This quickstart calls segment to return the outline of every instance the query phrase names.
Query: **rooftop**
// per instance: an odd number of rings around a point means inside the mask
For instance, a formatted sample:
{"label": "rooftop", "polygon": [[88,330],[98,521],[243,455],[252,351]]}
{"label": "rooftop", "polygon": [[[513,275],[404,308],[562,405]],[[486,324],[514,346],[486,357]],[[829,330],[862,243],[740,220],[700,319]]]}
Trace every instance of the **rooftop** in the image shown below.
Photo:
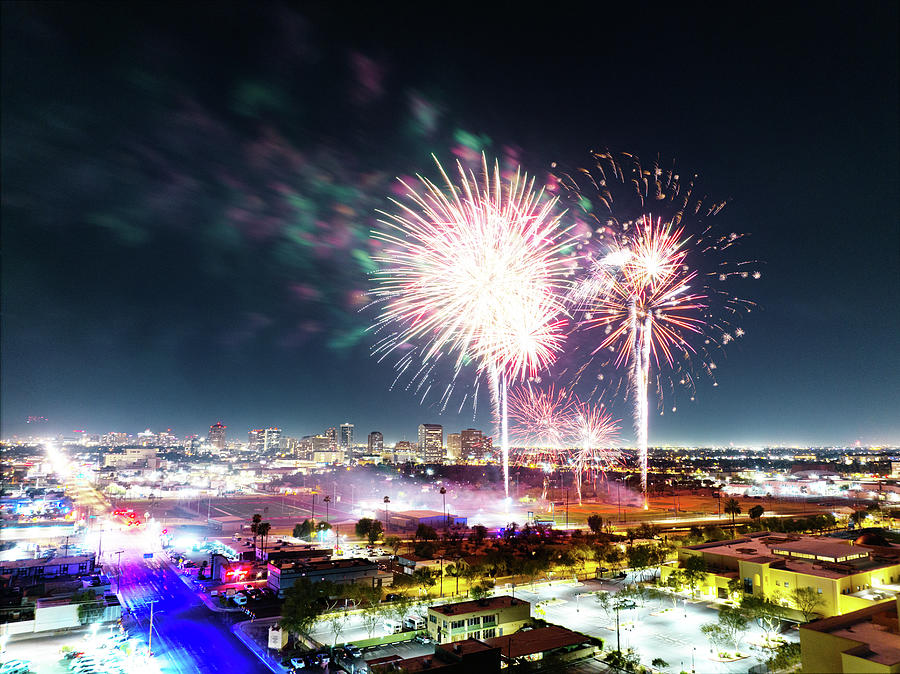
{"label": "rooftop", "polygon": [[550,625],[524,632],[520,631],[512,634],[484,640],[487,645],[500,648],[502,656],[512,659],[538,653],[542,653],[564,647],[575,646],[593,642],[592,638],[557,625]]}
{"label": "rooftop", "polygon": [[270,560],[267,565],[275,567],[280,570],[285,570],[294,569],[306,571],[320,571],[336,569],[365,568],[377,569],[377,564],[361,558],[348,558],[344,559],[316,561],[300,561],[289,559]]}
{"label": "rooftop", "polygon": [[456,616],[471,613],[481,612],[486,610],[506,608],[519,605],[524,605],[528,607],[530,613],[530,603],[507,595],[502,595],[480,600],[474,600],[463,602],[433,606],[428,609],[447,616]]}
{"label": "rooftop", "polygon": [[889,666],[900,664],[900,635],[897,630],[898,622],[898,606],[896,600],[892,599],[851,613],[813,621],[799,628],[830,634],[857,642],[858,646],[844,649],[844,651],[863,659]]}

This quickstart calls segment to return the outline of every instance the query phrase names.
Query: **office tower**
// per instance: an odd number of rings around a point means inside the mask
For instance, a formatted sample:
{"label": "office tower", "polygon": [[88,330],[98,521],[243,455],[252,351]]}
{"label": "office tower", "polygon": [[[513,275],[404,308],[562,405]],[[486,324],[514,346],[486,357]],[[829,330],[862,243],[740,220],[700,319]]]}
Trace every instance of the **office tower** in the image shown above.
{"label": "office tower", "polygon": [[418,448],[419,460],[423,463],[441,463],[443,460],[443,429],[442,425],[434,424],[420,424],[418,428]]}
{"label": "office tower", "polygon": [[383,434],[378,431],[371,431],[368,436],[368,440],[367,455],[373,455],[377,454],[380,455],[383,451]]}
{"label": "office tower", "polygon": [[248,449],[252,451],[259,451],[265,447],[265,429],[254,429],[249,431],[248,436]]}
{"label": "office tower", "polygon": [[224,449],[225,445],[225,432],[227,427],[220,422],[218,422],[210,427],[208,437],[208,443],[218,449]]}
{"label": "office tower", "polygon": [[281,429],[276,427],[270,427],[264,430],[264,438],[263,449],[267,452],[276,452],[280,450],[280,448],[282,433]]}
{"label": "office tower", "polygon": [[338,446],[338,432],[336,427],[330,427],[325,431],[325,436],[329,441],[331,450],[333,451],[337,450]]}
{"label": "office tower", "polygon": [[447,437],[447,458],[451,461],[458,461],[461,457],[461,433],[450,433]]}
{"label": "office tower", "polygon": [[340,425],[340,448],[343,452],[345,459],[349,462],[352,458],[353,434],[354,429],[354,425],[346,422]]}
{"label": "office tower", "polygon": [[401,440],[396,443],[394,451],[393,463],[406,463],[413,460],[414,456],[412,445],[409,441]]}
{"label": "office tower", "polygon": [[462,430],[460,434],[460,451],[461,455],[464,460],[480,460],[484,458],[483,442],[484,438],[482,431],[470,428]]}

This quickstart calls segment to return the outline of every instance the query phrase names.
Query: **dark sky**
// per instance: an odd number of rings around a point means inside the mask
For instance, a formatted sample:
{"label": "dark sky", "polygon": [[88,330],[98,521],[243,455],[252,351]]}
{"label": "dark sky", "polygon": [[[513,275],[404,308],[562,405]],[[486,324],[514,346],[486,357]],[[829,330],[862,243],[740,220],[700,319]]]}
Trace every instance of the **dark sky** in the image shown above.
{"label": "dark sky", "polygon": [[[485,397],[473,423],[471,407],[446,414],[392,383],[393,369],[372,359],[365,294],[375,208],[384,208],[396,175],[433,174],[430,152],[447,162],[476,152],[515,157],[540,178],[554,161],[573,166],[588,162],[589,149],[607,148],[675,161],[681,170],[700,174],[704,191],[731,201],[720,218],[727,229],[749,233],[740,254],[764,261],[762,279],[747,289],[761,308],[742,321],[747,334],[720,358],[717,389],[701,383],[694,402],[651,420],[650,443],[900,443],[900,218],[898,212],[898,4],[866,2],[615,10],[503,5],[408,6],[389,10],[323,3],[301,5],[204,3],[193,7],[2,3],[2,435],[83,428],[92,432],[172,428],[177,434],[198,433],[220,419],[240,438],[250,426],[277,425],[298,436],[351,420],[360,434],[379,428],[389,441],[414,436],[418,422],[439,422],[452,429],[489,423]],[[631,441],[628,404],[616,403],[627,441]],[[42,428],[24,424],[30,414],[50,419]]]}

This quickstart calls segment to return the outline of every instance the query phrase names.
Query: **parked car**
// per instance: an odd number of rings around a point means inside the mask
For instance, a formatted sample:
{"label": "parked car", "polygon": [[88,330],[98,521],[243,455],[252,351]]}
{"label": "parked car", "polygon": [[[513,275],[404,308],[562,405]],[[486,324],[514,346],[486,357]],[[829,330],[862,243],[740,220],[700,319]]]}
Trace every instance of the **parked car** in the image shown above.
{"label": "parked car", "polygon": [[432,639],[426,635],[422,634],[418,634],[415,638],[415,642],[416,641],[422,644],[428,644],[432,643]]}
{"label": "parked car", "polygon": [[28,662],[21,660],[10,660],[0,665],[0,674],[24,674],[30,671],[30,666]]}
{"label": "parked car", "polygon": [[306,667],[306,659],[302,656],[297,656],[299,657],[294,657],[290,659],[290,663],[293,668],[298,669],[302,669]]}
{"label": "parked car", "polygon": [[246,595],[242,594],[236,594],[231,598],[235,605],[242,606],[246,605],[248,600]]}
{"label": "parked car", "polygon": [[361,650],[356,646],[352,644],[347,644],[344,648],[348,653],[350,657],[357,658],[361,658],[362,654]]}

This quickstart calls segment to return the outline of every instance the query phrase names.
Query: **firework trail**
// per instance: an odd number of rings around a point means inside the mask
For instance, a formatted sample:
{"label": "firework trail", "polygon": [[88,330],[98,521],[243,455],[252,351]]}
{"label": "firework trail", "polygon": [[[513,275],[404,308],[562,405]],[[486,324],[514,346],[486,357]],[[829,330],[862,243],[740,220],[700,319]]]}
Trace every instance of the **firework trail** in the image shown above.
{"label": "firework trail", "polygon": [[440,397],[444,407],[464,366],[474,365],[477,380],[482,374],[489,379],[492,401],[500,422],[504,480],[508,497],[508,432],[506,390],[509,383],[534,376],[556,359],[566,337],[567,320],[565,300],[574,259],[566,254],[572,244],[556,210],[556,200],[534,190],[534,179],[517,171],[504,183],[497,163],[491,172],[483,155],[481,180],[458,164],[458,182],[453,182],[435,158],[443,183],[443,188],[419,175],[416,188],[402,181],[406,194],[406,201],[394,200],[395,213],[382,213],[385,230],[372,233],[383,245],[381,254],[374,258],[377,265],[372,293],[381,313],[373,326],[380,337],[373,350],[380,360],[395,354],[398,377],[406,375],[424,399],[431,388],[435,365],[444,358],[450,362],[452,373]]}
{"label": "firework trail", "polygon": [[724,208],[724,202],[709,202],[694,195],[694,180],[684,183],[674,169],[664,171],[656,164],[646,170],[635,155],[595,154],[595,168],[561,176],[560,183],[579,208],[585,235],[584,273],[569,296],[580,315],[578,330],[603,329],[605,335],[574,374],[577,382],[593,364],[626,372],[634,402],[634,420],[639,454],[645,510],[648,506],[647,461],[651,368],[657,373],[656,390],[661,405],[666,392],[674,393],[676,385],[685,388],[693,401],[698,371],[712,376],[716,367],[712,352],[745,333],[731,322],[742,311],[750,311],[753,304],[734,295],[726,285],[733,278],[760,278],[759,272],[749,270],[750,262],[728,263],[727,250],[742,237],[736,234],[717,236],[706,221]]}
{"label": "firework trail", "polygon": [[570,423],[570,433],[577,445],[572,454],[572,461],[579,504],[582,502],[582,481],[584,474],[596,478],[597,473],[604,473],[614,466],[620,464],[622,459],[620,451],[612,446],[617,440],[619,428],[618,423],[604,406],[587,404],[576,400]]}

